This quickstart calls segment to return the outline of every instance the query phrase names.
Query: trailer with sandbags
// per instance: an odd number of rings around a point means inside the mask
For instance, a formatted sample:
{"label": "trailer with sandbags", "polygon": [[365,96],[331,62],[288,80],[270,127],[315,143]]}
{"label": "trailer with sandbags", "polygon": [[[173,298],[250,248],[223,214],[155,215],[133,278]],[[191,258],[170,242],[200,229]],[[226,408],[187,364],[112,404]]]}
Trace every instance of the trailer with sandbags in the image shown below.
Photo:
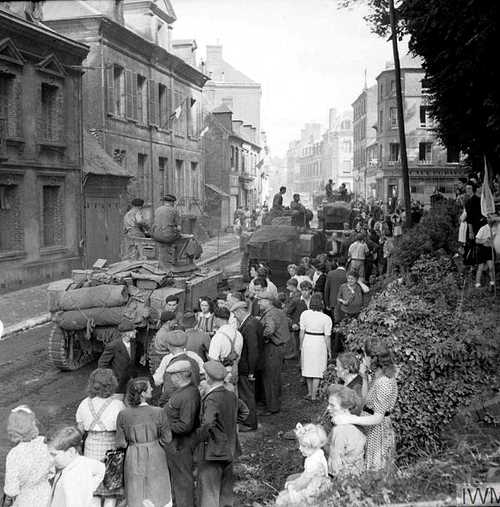
{"label": "trailer with sandbags", "polygon": [[[161,269],[159,261],[145,258],[138,260],[127,260],[113,264],[108,267],[98,265],[90,270],[74,270],[70,279],[61,280],[48,285],[49,307],[54,325],[49,338],[49,359],[59,370],[76,370],[91,361],[101,353],[105,344],[119,337],[117,326],[124,319],[131,321],[137,329],[137,339],[147,360],[151,351],[155,351],[154,337],[161,325],[161,316],[167,297],[174,295],[179,299],[178,311],[189,317],[197,306],[199,297],[216,293],[218,284],[222,281],[222,272],[205,267],[190,273],[175,273]],[[155,365],[159,358],[155,355]]]}

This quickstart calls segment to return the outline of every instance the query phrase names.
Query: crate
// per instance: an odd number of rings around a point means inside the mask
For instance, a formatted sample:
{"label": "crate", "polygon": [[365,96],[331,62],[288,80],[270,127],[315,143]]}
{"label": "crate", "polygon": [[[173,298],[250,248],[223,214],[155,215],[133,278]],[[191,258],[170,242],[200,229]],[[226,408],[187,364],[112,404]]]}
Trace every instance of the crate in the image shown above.
{"label": "crate", "polygon": [[151,238],[133,237],[133,242],[136,247],[138,256],[138,260],[158,259],[158,248],[157,244],[154,239]]}
{"label": "crate", "polygon": [[86,282],[86,281],[90,280],[93,271],[89,269],[90,270],[86,270],[74,269],[76,270],[72,270],[71,274],[72,280],[76,283]]}

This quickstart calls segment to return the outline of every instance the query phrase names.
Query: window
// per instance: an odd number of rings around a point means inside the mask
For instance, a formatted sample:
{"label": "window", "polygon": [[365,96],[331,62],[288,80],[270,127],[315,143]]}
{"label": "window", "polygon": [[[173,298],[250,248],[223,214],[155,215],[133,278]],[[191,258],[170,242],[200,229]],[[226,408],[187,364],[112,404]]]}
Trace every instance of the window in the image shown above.
{"label": "window", "polygon": [[342,170],[343,174],[350,174],[352,171],[352,161],[348,160],[344,160],[342,163]]}
{"label": "window", "polygon": [[458,148],[457,147],[449,146],[447,149],[447,163],[458,163],[460,159],[460,152]]}
{"label": "window", "polygon": [[344,153],[351,153],[352,149],[352,145],[351,140],[344,140],[343,142],[343,146],[342,148]]}
{"label": "window", "polygon": [[379,113],[379,129],[381,133],[383,130],[383,110],[380,110]]}
{"label": "window", "polygon": [[380,87],[380,97],[382,100],[383,96],[383,85],[381,82]]}
{"label": "window", "polygon": [[118,116],[123,117],[125,116],[126,104],[125,77],[125,73],[123,68],[114,64],[113,69],[113,78],[114,104],[114,108],[113,112]]}
{"label": "window", "polygon": [[170,191],[169,185],[168,176],[168,159],[165,157],[159,157],[158,162],[159,177],[160,189],[160,196],[163,196]]}
{"label": "window", "polygon": [[4,123],[0,127],[0,133],[4,133],[6,137],[10,136],[14,137],[20,135],[20,128],[21,124],[20,120],[21,108],[21,104],[18,96],[19,94],[16,88],[21,85],[16,83],[15,75],[0,72],[0,123]]}
{"label": "window", "polygon": [[42,247],[50,247],[64,245],[64,230],[62,189],[60,185],[44,185],[42,188]]}
{"label": "window", "polygon": [[176,167],[176,176],[175,174],[176,182],[176,188],[177,198],[182,201],[186,193],[185,191],[184,174],[184,161],[177,158],[175,163]]}
{"label": "window", "polygon": [[399,143],[390,143],[389,146],[389,161],[399,161],[400,147]]}
{"label": "window", "polygon": [[430,162],[432,158],[432,143],[428,142],[423,142],[419,143],[419,161],[422,162]]}
{"label": "window", "polygon": [[166,86],[162,85],[163,84],[158,84],[158,110],[159,116],[158,118],[159,128],[168,129],[168,118],[167,97],[167,91]]}
{"label": "window", "polygon": [[234,170],[235,166],[234,167],[235,159],[235,147],[233,146],[231,146],[230,164],[232,170]]}
{"label": "window", "polygon": [[185,113],[186,103],[183,99],[183,95],[182,91],[176,90],[174,93],[174,111],[180,106],[180,115],[178,119],[173,119],[174,125],[174,134],[181,136],[186,136],[186,111]]}
{"label": "window", "polygon": [[234,167],[236,171],[239,171],[239,150],[236,146],[235,151],[235,165]]}
{"label": "window", "polygon": [[191,162],[191,183],[192,187],[191,190],[191,195],[194,199],[198,199],[200,198],[199,185],[199,173],[197,169],[198,169],[198,162]]}
{"label": "window", "polygon": [[429,80],[424,78],[424,79],[421,80],[421,88],[422,94],[427,94],[430,92],[429,87],[430,85]]}
{"label": "window", "polygon": [[146,202],[150,201],[151,191],[151,187],[150,183],[149,172],[146,166],[147,158],[147,154],[138,153],[137,160],[137,184],[138,192]]}
{"label": "window", "polygon": [[391,129],[397,129],[398,127],[397,108],[395,107],[391,107],[390,110],[390,121]]}
{"label": "window", "polygon": [[40,135],[40,139],[53,141],[59,139],[59,130],[61,126],[59,123],[58,111],[62,106],[59,102],[60,91],[58,87],[47,83],[41,83],[41,110]]}
{"label": "window", "polygon": [[24,238],[24,230],[22,222],[21,207],[21,202],[19,192],[19,186],[14,184],[0,184],[0,252],[17,251],[23,250]]}
{"label": "window", "polygon": [[390,88],[391,96],[396,94],[396,82],[395,80],[391,80],[390,84]]}
{"label": "window", "polygon": [[242,172],[245,172],[246,166],[246,160],[247,154],[246,156],[246,151],[242,150],[241,155],[241,168]]}
{"label": "window", "polygon": [[430,116],[430,106],[420,106],[420,127],[425,128],[431,127],[432,125],[432,120]]}
{"label": "window", "polygon": [[137,114],[136,118],[139,124],[143,124],[143,125],[147,123],[147,82],[145,77],[138,74],[136,78],[137,84]]}

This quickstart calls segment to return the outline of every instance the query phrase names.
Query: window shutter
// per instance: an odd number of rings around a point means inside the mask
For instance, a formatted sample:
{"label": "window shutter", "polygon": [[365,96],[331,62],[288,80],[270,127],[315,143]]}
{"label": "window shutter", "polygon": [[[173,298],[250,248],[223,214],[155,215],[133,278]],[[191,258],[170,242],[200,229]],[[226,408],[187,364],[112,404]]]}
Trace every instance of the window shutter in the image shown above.
{"label": "window shutter", "polygon": [[66,131],[65,124],[64,91],[63,87],[58,87],[56,91],[55,98],[55,113],[53,117],[56,123],[53,127],[52,131],[53,138],[59,141],[64,141],[64,136]]}
{"label": "window shutter", "polygon": [[172,113],[173,109],[172,108],[172,94],[171,89],[167,87],[166,92],[166,109],[165,107],[167,122],[169,126],[170,124],[170,117]]}
{"label": "window shutter", "polygon": [[157,95],[157,91],[154,80],[148,80],[148,95],[149,117],[149,125],[157,125],[157,105],[156,107],[157,101],[156,99]]}
{"label": "window shutter", "polygon": [[131,118],[137,121],[138,117],[138,99],[137,78],[137,74],[133,73],[131,78],[132,86],[131,92],[132,100],[132,111]]}
{"label": "window shutter", "polygon": [[143,111],[143,105],[144,95],[146,92],[146,84],[144,80],[141,80],[141,85],[137,86],[136,103],[136,118],[140,124],[147,123],[147,118],[145,118],[145,111]]}
{"label": "window shutter", "polygon": [[127,118],[132,118],[132,112],[133,108],[132,101],[132,72],[129,70],[125,70],[125,113]]}
{"label": "window shutter", "polygon": [[107,108],[107,112],[110,114],[115,114],[114,79],[114,66],[112,65],[106,69],[106,86]]}
{"label": "window shutter", "polygon": [[425,160],[426,148],[426,143],[419,143],[419,159],[420,161],[424,161]]}

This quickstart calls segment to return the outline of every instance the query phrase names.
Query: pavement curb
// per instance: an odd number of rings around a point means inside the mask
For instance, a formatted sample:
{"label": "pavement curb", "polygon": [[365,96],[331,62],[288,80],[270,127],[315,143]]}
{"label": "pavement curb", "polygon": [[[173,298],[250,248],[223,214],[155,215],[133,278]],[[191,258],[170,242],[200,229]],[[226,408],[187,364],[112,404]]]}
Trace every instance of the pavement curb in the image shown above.
{"label": "pavement curb", "polygon": [[[23,321],[5,328],[3,334],[0,338],[1,341],[15,334],[47,323],[51,321],[51,313],[47,313]],[[204,266],[221,258],[231,254],[239,250],[239,245],[226,250],[225,250],[198,263],[197,266]]]}

